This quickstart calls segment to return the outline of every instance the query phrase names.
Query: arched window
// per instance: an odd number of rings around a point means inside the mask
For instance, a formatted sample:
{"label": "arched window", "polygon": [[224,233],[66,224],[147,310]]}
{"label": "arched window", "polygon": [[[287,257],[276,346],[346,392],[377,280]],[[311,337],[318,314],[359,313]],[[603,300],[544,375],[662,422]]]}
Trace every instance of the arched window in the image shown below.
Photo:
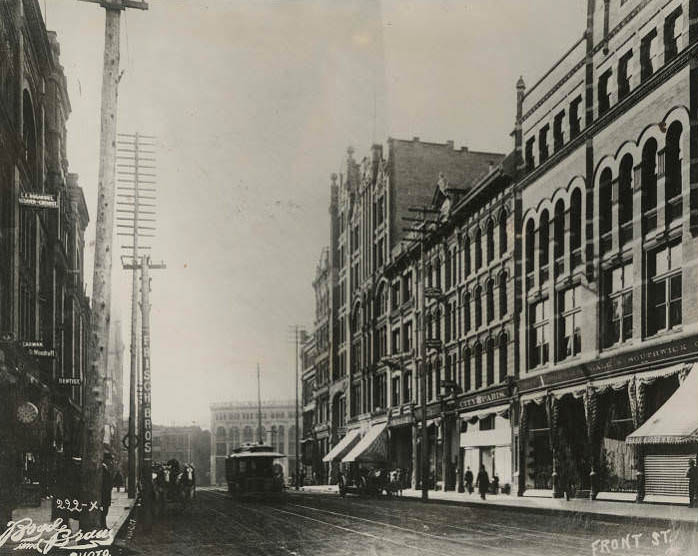
{"label": "arched window", "polygon": [[665,191],[667,222],[671,223],[682,217],[682,187],[681,164],[681,145],[682,127],[679,122],[674,122],[669,127],[667,134],[665,153]]}
{"label": "arched window", "polygon": [[477,271],[482,267],[482,235],[481,231],[479,227],[476,233],[475,244],[475,265]]}
{"label": "arched window", "polygon": [[507,216],[504,210],[500,212],[499,221],[499,247],[500,257],[506,253],[508,247],[507,228]]}
{"label": "arched window", "polygon": [[243,443],[246,443],[253,442],[253,436],[254,436],[252,427],[250,425],[246,425],[243,431]]}
{"label": "arched window", "polygon": [[656,169],[657,149],[657,142],[652,138],[646,142],[643,148],[642,157],[641,183],[642,197],[643,233],[646,233],[655,229],[657,224],[657,173]]}
{"label": "arched window", "polygon": [[533,287],[534,281],[533,272],[534,274],[535,256],[535,245],[534,224],[533,219],[529,219],[526,225],[525,240],[526,249],[525,258],[526,288],[529,289]]}
{"label": "arched window", "polygon": [[378,292],[376,296],[376,316],[378,317],[382,316],[386,313],[387,307],[387,294],[385,284],[383,281],[379,286]]}
{"label": "arched window", "polygon": [[540,217],[539,228],[539,284],[542,285],[547,282],[549,275],[549,214],[547,210],[543,210]]}
{"label": "arched window", "polygon": [[482,289],[479,285],[475,287],[474,293],[475,315],[475,325],[476,329],[482,326]]}
{"label": "arched window", "polygon": [[470,274],[471,270],[471,260],[470,239],[468,233],[466,232],[463,237],[463,246],[464,270],[465,278]]}
{"label": "arched window", "polygon": [[633,160],[631,154],[626,154],[622,159],[620,164],[618,184],[619,198],[618,210],[619,214],[619,239],[621,248],[632,240],[633,234],[632,224],[633,214],[633,186],[632,182]]}
{"label": "arched window", "polygon": [[426,379],[427,385],[427,401],[431,401],[433,398],[433,375],[432,364],[428,362],[427,367],[427,375]]}
{"label": "arched window", "polygon": [[495,367],[494,363],[495,353],[495,344],[494,339],[490,338],[487,341],[487,372],[486,385],[489,386],[493,384],[495,380]]}
{"label": "arched window", "polygon": [[23,103],[22,107],[23,113],[23,125],[22,134],[25,151],[25,158],[31,177],[33,178],[37,169],[36,167],[37,159],[37,137],[33,106],[29,92],[25,89],[23,92]]}
{"label": "arched window", "polygon": [[499,275],[499,281],[498,285],[499,291],[499,304],[500,318],[504,318],[508,311],[507,290],[506,285],[507,281],[507,277],[506,272],[501,272]]}
{"label": "arched window", "polygon": [[489,265],[494,259],[495,250],[494,227],[494,223],[490,217],[487,222],[487,239],[486,237],[487,245],[487,261]]}
{"label": "arched window", "polygon": [[556,276],[564,272],[565,233],[565,210],[563,201],[560,198],[555,205],[554,218],[554,250],[555,268]]}
{"label": "arched window", "polygon": [[482,361],[483,353],[482,345],[478,342],[475,346],[475,388],[478,389],[482,387],[483,371]]}
{"label": "arched window", "polygon": [[581,195],[581,190],[577,188],[572,194],[571,203],[570,218],[571,222],[570,229],[571,259],[571,270],[575,269],[582,264],[582,218]]}
{"label": "arched window", "polygon": [[502,333],[499,337],[499,382],[503,382],[506,381],[508,374],[508,339],[506,333]]}
{"label": "arched window", "polygon": [[471,297],[469,292],[466,292],[463,297],[463,308],[464,330],[466,333],[470,331],[471,327],[471,308],[470,310]]}
{"label": "arched window", "polygon": [[279,425],[278,430],[278,448],[280,453],[286,453],[286,449],[285,430],[283,425]]}
{"label": "arched window", "polygon": [[216,439],[219,441],[225,441],[227,437],[226,429],[222,426],[219,426],[216,431]]}
{"label": "arched window", "polygon": [[487,322],[490,323],[494,318],[494,293],[493,291],[494,287],[494,283],[491,279],[486,282],[486,302],[487,318]]}
{"label": "arched window", "polygon": [[601,255],[611,250],[612,246],[612,175],[610,167],[602,171],[600,178],[599,193],[599,219],[601,246]]}
{"label": "arched window", "polygon": [[232,427],[231,432],[230,437],[231,435],[232,448],[237,448],[240,444],[240,431],[238,427]]}
{"label": "arched window", "polygon": [[472,362],[471,351],[469,347],[465,347],[463,354],[464,377],[463,378],[463,391],[465,392],[469,391],[472,387]]}

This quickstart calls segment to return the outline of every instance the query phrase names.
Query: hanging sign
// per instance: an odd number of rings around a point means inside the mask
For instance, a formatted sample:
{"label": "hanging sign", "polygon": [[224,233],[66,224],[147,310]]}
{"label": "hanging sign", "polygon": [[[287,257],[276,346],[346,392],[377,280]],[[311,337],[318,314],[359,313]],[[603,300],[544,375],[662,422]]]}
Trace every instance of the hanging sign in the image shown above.
{"label": "hanging sign", "polygon": [[33,193],[20,193],[19,202],[20,205],[34,208],[45,209],[58,209],[58,203],[55,196],[51,194]]}

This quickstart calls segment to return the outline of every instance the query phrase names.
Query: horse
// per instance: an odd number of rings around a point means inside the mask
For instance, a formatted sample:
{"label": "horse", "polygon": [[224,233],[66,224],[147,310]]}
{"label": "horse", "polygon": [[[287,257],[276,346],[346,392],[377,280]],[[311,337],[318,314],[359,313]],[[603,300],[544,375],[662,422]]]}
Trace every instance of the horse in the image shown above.
{"label": "horse", "polygon": [[389,476],[389,481],[387,490],[388,494],[398,494],[402,497],[403,483],[402,469],[398,468],[390,471]]}
{"label": "horse", "polygon": [[195,468],[190,464],[185,464],[183,470],[177,478],[178,488],[180,497],[184,505],[194,498],[196,485],[195,476]]}

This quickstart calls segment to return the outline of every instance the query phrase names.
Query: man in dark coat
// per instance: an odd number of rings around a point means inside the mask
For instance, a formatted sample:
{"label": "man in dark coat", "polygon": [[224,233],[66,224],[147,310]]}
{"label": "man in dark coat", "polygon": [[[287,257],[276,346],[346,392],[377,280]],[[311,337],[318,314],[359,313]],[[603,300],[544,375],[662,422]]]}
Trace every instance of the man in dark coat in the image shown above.
{"label": "man in dark coat", "polygon": [[101,501],[102,505],[101,526],[104,530],[108,527],[106,522],[107,516],[112,500],[112,489],[113,485],[110,467],[112,462],[112,455],[109,453],[105,453],[103,458],[102,467],[102,478]]}
{"label": "man in dark coat", "polygon": [[484,464],[483,464],[478,474],[476,484],[478,488],[480,495],[483,500],[486,498],[486,494],[489,488],[489,478],[486,470]]}
{"label": "man in dark coat", "polygon": [[469,466],[468,466],[466,471],[464,475],[465,487],[469,494],[473,494],[473,485],[474,477],[472,472]]}
{"label": "man in dark coat", "polygon": [[694,507],[696,504],[696,490],[698,486],[698,469],[695,464],[695,460],[691,459],[689,462],[689,467],[687,471],[686,477],[689,483],[689,507]]}

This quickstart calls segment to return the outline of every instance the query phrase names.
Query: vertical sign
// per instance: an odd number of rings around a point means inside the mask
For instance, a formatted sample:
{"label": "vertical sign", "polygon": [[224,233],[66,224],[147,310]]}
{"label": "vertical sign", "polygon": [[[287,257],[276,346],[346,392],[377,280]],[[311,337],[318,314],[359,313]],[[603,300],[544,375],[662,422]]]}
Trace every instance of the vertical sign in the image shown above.
{"label": "vertical sign", "polygon": [[144,256],[141,260],[141,290],[142,300],[141,304],[142,318],[142,421],[143,445],[141,479],[143,487],[144,515],[144,527],[148,530],[152,524],[152,455],[152,430],[151,407],[151,378],[150,355],[150,337],[149,324],[150,304],[149,299],[150,287],[149,268],[150,262],[149,257]]}

